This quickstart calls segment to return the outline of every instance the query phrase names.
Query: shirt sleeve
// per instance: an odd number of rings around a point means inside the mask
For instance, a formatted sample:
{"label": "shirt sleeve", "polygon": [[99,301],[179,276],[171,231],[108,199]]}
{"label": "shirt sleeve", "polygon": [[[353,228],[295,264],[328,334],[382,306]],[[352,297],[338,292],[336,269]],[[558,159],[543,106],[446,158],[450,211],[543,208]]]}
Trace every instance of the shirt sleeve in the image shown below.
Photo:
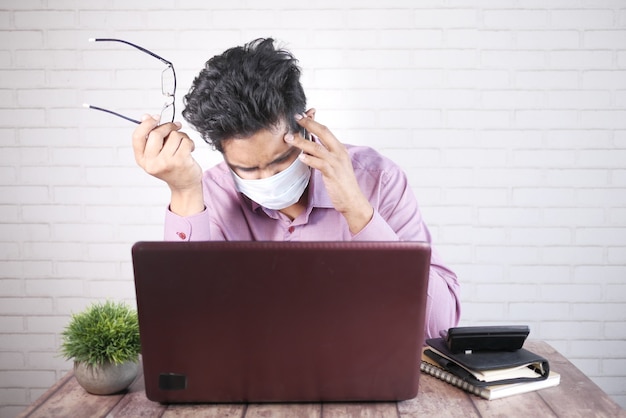
{"label": "shirt sleeve", "polygon": [[358,233],[353,235],[353,241],[398,241],[399,237],[396,233],[382,217],[378,211],[374,210],[373,216],[369,223],[360,231]]}
{"label": "shirt sleeve", "polygon": [[167,241],[190,241],[193,234],[193,241],[206,241],[211,240],[211,222],[209,213],[207,207],[203,212],[190,216],[183,217],[172,212],[168,207],[165,214],[164,233],[164,239]]}
{"label": "shirt sleeve", "polygon": [[417,200],[408,183],[405,173],[392,163],[382,176],[381,181],[382,186],[375,198],[370,197],[370,201],[377,201],[373,218],[363,230],[353,236],[353,240],[388,240],[419,241],[431,244],[431,264],[430,268],[427,298],[425,333],[426,338],[438,337],[441,330],[445,330],[458,324],[461,310],[460,301],[460,288],[456,274],[445,266],[444,262],[432,245],[432,238],[427,226],[424,221]]}
{"label": "shirt sleeve", "polygon": [[426,313],[425,338],[434,338],[439,337],[440,330],[446,330],[457,325],[460,319],[461,308],[460,301],[460,286],[456,274],[443,265],[443,264],[434,250],[431,256],[431,264],[428,287]]}

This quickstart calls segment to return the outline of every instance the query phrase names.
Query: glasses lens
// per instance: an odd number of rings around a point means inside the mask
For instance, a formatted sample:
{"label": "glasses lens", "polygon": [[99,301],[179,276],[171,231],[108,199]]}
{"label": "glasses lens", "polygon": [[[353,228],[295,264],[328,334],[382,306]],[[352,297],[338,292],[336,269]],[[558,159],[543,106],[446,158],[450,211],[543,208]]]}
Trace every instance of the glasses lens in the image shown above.
{"label": "glasses lens", "polygon": [[166,66],[168,67],[162,72],[162,91],[163,95],[168,96],[174,96],[175,92],[176,84],[174,69],[170,66]]}
{"label": "glasses lens", "polygon": [[166,104],[163,109],[161,113],[160,122],[161,124],[166,123],[172,122],[174,121],[175,113],[175,108],[173,100],[172,102]]}

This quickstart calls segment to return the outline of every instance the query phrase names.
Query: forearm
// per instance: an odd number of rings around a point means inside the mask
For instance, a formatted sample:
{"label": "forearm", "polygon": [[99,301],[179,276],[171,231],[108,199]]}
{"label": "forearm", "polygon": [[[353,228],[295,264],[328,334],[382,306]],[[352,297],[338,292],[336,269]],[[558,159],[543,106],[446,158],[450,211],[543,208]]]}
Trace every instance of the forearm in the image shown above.
{"label": "forearm", "polygon": [[205,210],[203,195],[202,185],[200,182],[197,186],[186,189],[177,189],[171,188],[171,202],[169,207],[172,212],[180,216],[190,216],[198,214]]}
{"label": "forearm", "polygon": [[374,210],[371,204],[363,197],[363,202],[362,202],[352,210],[349,212],[343,213],[343,215],[347,221],[350,232],[354,235],[358,234],[369,224],[372,219],[374,215]]}

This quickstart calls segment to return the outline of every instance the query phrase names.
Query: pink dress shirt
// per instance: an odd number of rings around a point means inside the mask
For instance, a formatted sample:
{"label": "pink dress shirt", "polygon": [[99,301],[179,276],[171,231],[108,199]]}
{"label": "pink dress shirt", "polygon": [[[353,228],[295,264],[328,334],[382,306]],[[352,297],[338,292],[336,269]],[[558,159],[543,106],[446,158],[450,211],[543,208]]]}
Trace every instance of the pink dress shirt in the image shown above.
{"label": "pink dress shirt", "polygon": [[[317,170],[313,170],[308,189],[309,196],[307,209],[293,221],[278,211],[262,207],[238,192],[227,165],[223,162],[205,172],[203,178],[203,189],[206,209],[201,213],[187,217],[180,217],[167,209],[165,221],[165,240],[192,241],[214,240],[243,241],[249,240],[266,241],[335,241],[350,240],[373,241],[422,241],[431,243],[431,236],[421,216],[416,199],[402,170],[394,163],[371,148],[346,145],[351,156],[355,174],[362,191],[374,208],[373,218],[363,230],[356,234],[350,232],[344,217],[335,210],[326,191],[322,176]],[[456,275],[444,265],[434,248],[432,253],[427,305],[425,334],[427,338],[439,336],[439,331],[457,325],[460,315],[459,285]]]}

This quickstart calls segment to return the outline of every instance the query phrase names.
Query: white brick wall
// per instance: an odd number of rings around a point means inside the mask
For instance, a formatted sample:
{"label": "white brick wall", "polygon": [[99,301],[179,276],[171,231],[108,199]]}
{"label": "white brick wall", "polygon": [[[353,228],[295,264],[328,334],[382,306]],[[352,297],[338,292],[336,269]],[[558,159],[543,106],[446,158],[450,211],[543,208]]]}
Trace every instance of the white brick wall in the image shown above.
{"label": "white brick wall", "polygon": [[[161,238],[163,212],[168,198],[167,189],[135,167],[130,144],[131,123],[80,107],[86,101],[139,117],[144,112],[159,112],[162,99],[158,91],[160,63],[125,46],[87,43],[89,36],[122,37],[154,50],[174,62],[179,76],[178,110],[193,77],[211,55],[263,35],[279,38],[300,58],[310,105],[318,108],[318,117],[345,142],[372,145],[405,167],[440,250],[463,282],[463,324],[529,323],[533,337],[548,340],[622,405],[626,403],[626,2],[622,0],[573,1],[361,0],[299,2],[280,0],[104,2],[2,0],[0,8],[0,417],[13,417],[64,374],[71,365],[57,356],[60,334],[71,313],[100,298],[134,300],[130,248],[135,241]],[[198,141],[197,157],[206,168],[221,158]]]}

